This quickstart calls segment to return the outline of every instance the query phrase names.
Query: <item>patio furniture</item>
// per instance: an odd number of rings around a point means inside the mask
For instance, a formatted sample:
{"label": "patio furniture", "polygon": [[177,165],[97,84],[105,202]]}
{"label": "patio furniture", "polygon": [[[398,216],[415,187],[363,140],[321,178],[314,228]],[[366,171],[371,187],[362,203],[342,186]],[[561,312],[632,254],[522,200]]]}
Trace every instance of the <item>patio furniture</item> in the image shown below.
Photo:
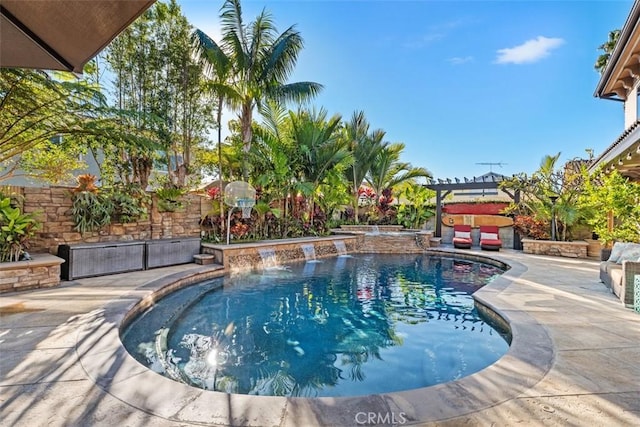
{"label": "patio furniture", "polygon": [[194,256],[200,253],[201,241],[199,237],[194,238],[182,237],[183,238],[131,241],[125,241],[77,244],[63,244],[58,247],[58,256],[66,260],[61,266],[61,279],[69,280],[135,271],[194,262]]}
{"label": "patio furniture", "polygon": [[499,237],[499,227],[495,226],[480,226],[480,246],[482,250],[490,250],[499,251],[502,246],[502,242]]}
{"label": "patio furniture", "polygon": [[470,249],[472,245],[471,230],[471,225],[461,225],[454,225],[454,231],[453,244],[455,248],[464,249]]}
{"label": "patio furniture", "polygon": [[201,239],[198,237],[194,238],[185,238],[167,239],[149,240],[145,242],[145,268],[148,269],[173,265],[190,263],[194,262],[194,256],[200,254],[201,244]]}
{"label": "patio furniture", "polygon": [[73,245],[63,244],[58,247],[58,256],[66,260],[61,266],[61,279],[68,280],[112,274],[143,270],[145,267],[144,262],[145,246],[144,241],[128,241],[122,242],[90,243]]}
{"label": "patio furniture", "polygon": [[623,302],[626,307],[633,308],[635,304],[634,285],[634,280],[636,276],[640,275],[640,244],[616,242],[612,249],[602,249],[601,253],[600,274],[600,279],[611,291],[615,295]]}

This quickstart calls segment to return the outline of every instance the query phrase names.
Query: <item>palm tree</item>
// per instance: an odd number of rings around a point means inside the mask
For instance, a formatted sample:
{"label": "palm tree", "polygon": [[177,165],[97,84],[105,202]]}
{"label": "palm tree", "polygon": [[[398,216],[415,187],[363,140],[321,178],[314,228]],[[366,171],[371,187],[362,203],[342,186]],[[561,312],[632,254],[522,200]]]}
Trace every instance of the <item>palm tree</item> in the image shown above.
{"label": "palm tree", "polygon": [[[222,144],[222,114],[224,105],[231,106],[236,104],[240,98],[234,87],[231,84],[231,77],[232,65],[231,60],[219,46],[210,37],[200,30],[196,29],[192,36],[199,59],[209,80],[208,85],[209,91],[216,97],[217,103],[216,107],[217,139],[218,165],[218,177],[220,194],[223,195],[223,172],[222,167],[223,163]],[[220,216],[224,225],[224,206],[223,197],[220,197]]]}
{"label": "palm tree", "polygon": [[[300,151],[300,166],[303,179],[308,185],[308,195],[313,196],[321,183],[327,176],[331,170],[346,161],[352,161],[346,147],[346,141],[338,137],[338,131],[341,120],[341,116],[337,114],[328,119],[326,109],[315,112],[300,111],[296,113],[290,112],[292,127],[292,139]],[[313,224],[313,202],[310,207],[310,219]]]}
{"label": "palm tree", "polygon": [[[243,21],[240,0],[226,0],[221,9],[222,32],[223,36],[221,46],[231,61],[234,74],[233,85],[239,97],[238,105],[244,153],[248,153],[251,147],[253,135],[252,131],[253,109],[266,99],[273,99],[302,102],[316,95],[323,88],[319,83],[309,82],[286,83],[297,62],[298,55],[303,47],[303,39],[293,25],[279,35],[270,14],[264,9],[253,22],[246,25]],[[248,167],[246,159],[243,163],[243,178],[248,181]]]}
{"label": "palm tree", "polygon": [[617,30],[610,31],[608,36],[608,40],[597,48],[605,53],[599,55],[596,62],[593,67],[601,74],[603,73],[609,60],[611,54],[615,48],[620,35],[620,30],[616,29]]}
{"label": "palm tree", "polygon": [[290,128],[288,112],[277,101],[269,100],[260,107],[260,114],[263,118],[263,123],[254,127],[255,140],[250,153],[253,160],[256,183],[269,188],[280,202],[280,207],[284,209],[285,218],[288,212],[287,197],[292,187],[296,171],[292,166],[297,164],[295,148],[288,131]]}
{"label": "palm tree", "polygon": [[398,185],[405,182],[413,182],[416,178],[423,177],[432,177],[432,175],[427,169],[420,167],[413,167],[410,163],[404,162],[400,162],[400,155],[406,146],[402,143],[393,143],[383,147],[377,154],[369,169],[365,179],[371,188],[379,195],[386,189],[392,189]]}
{"label": "palm tree", "polygon": [[353,205],[356,224],[358,221],[359,189],[371,165],[379,151],[387,144],[383,142],[385,132],[379,129],[369,133],[369,124],[365,116],[363,111],[355,111],[349,123],[346,124],[343,130],[343,138],[347,144],[347,148],[353,158],[353,162],[345,171],[346,178],[349,183],[350,189],[353,199]]}

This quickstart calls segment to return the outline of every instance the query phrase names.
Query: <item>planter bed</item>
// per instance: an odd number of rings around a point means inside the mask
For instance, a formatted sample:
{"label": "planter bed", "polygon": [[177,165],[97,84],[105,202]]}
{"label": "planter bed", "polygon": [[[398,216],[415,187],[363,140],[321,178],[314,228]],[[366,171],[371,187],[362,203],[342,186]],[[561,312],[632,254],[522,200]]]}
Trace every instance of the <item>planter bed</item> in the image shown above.
{"label": "planter bed", "polygon": [[522,239],[523,249],[524,253],[540,255],[546,255],[576,258],[587,258],[588,242],[581,240],[566,242],[568,241],[535,240],[536,239]]}
{"label": "planter bed", "polygon": [[0,263],[0,293],[24,290],[43,288],[56,286],[60,284],[60,267],[64,260],[56,256],[48,254],[32,254],[33,259],[28,261],[24,261]]}

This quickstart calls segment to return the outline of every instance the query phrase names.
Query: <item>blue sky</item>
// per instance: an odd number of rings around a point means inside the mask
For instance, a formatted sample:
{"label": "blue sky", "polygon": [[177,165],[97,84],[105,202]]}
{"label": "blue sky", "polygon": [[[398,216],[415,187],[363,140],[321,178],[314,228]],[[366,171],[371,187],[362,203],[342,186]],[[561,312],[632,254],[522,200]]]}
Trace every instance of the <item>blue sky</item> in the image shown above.
{"label": "blue sky", "polygon": [[[402,160],[429,169],[436,178],[473,177],[488,172],[490,167],[479,163],[504,163],[492,169],[505,175],[535,171],[545,155],[562,152],[562,160],[586,156],[585,149],[593,149],[596,156],[623,132],[623,104],[592,97],[600,75],[592,67],[600,52],[596,48],[605,41],[610,30],[623,27],[633,1],[369,1],[246,1],[242,3],[245,23],[251,21],[264,8],[271,12],[280,32],[295,23],[306,43],[291,81],[314,81],[324,85],[324,89],[312,104],[349,119],[355,110],[363,110],[372,126],[386,130],[388,142],[405,142]],[[178,0],[191,24],[219,39],[219,11],[222,1],[198,0]]]}

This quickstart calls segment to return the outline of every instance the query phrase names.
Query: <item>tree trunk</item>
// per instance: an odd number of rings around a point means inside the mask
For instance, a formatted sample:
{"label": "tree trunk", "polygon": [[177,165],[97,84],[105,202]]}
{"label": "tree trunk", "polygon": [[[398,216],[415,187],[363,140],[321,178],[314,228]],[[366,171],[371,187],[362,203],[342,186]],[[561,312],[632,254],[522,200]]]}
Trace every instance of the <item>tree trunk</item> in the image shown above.
{"label": "tree trunk", "polygon": [[218,127],[217,131],[218,135],[218,170],[219,174],[218,178],[219,182],[219,196],[221,229],[223,235],[226,227],[224,210],[223,183],[223,169],[222,158],[221,135],[221,127],[222,113],[223,99],[220,95],[218,100],[217,121]]}
{"label": "tree trunk", "polygon": [[243,176],[243,180],[247,183],[249,179],[248,174],[248,170],[247,155],[251,149],[252,137],[252,107],[251,103],[246,103],[242,106],[241,117],[241,127],[243,142],[243,150],[245,154],[242,160]]}

